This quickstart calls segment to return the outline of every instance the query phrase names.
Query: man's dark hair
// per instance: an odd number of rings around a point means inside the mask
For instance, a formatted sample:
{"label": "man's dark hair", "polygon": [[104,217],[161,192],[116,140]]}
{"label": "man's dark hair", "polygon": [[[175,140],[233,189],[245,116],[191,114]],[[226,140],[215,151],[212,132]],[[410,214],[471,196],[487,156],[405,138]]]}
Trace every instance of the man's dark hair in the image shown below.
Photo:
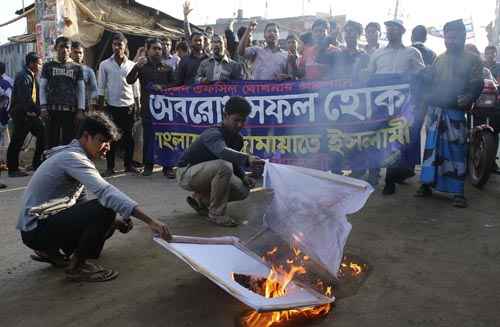
{"label": "man's dark hair", "polygon": [[57,38],[55,42],[55,46],[53,47],[57,47],[59,44],[68,45],[66,46],[71,47],[71,40],[69,38],[62,36],[61,36]]}
{"label": "man's dark hair", "polygon": [[286,40],[289,41],[291,40],[299,42],[300,40],[301,39],[297,36],[298,35],[292,32],[290,32],[287,36]]}
{"label": "man's dark hair", "polygon": [[94,112],[89,114],[85,117],[81,123],[77,136],[79,139],[86,131],[89,135],[94,136],[100,134],[105,137],[109,141],[117,141],[121,136],[114,122],[110,118],[109,116],[102,112]]}
{"label": "man's dark hair", "polygon": [[29,52],[25,57],[25,62],[26,66],[29,66],[37,62],[40,58],[37,54],[36,52]]}
{"label": "man's dark hair", "polygon": [[83,44],[82,46],[81,42],[77,41],[73,41],[71,44],[71,48],[74,49],[78,49],[80,48],[84,49]]}
{"label": "man's dark hair", "polygon": [[162,43],[160,39],[156,38],[147,38],[145,42],[146,50],[149,50],[153,44],[157,44],[162,45]]}
{"label": "man's dark hair", "polygon": [[179,50],[186,52],[189,52],[189,48],[188,44],[184,41],[183,41],[176,43],[176,47],[175,49],[176,51]]}
{"label": "man's dark hair", "polygon": [[347,28],[351,28],[355,30],[358,34],[358,35],[362,35],[363,31],[363,27],[361,23],[355,21],[349,20],[348,20],[344,26],[344,30]]}
{"label": "man's dark hair", "polygon": [[443,29],[444,33],[446,33],[450,31],[455,31],[461,33],[464,37],[466,34],[466,28],[464,23],[462,19],[458,19],[460,20],[451,21],[445,24]]}
{"label": "man's dark hair", "polygon": [[236,96],[232,96],[226,103],[224,108],[224,112],[229,115],[235,114],[239,114],[245,116],[245,117],[249,115],[250,114],[252,109],[250,104],[244,97]]}
{"label": "man's dark hair", "polygon": [[241,26],[238,30],[237,32],[238,40],[241,40],[243,37],[245,33],[247,28],[245,26]]}
{"label": "man's dark hair", "polygon": [[493,50],[496,54],[498,51],[496,47],[492,45],[488,45],[487,47],[486,45],[484,52],[491,50]]}
{"label": "man's dark hair", "polygon": [[265,33],[269,28],[273,27],[276,27],[278,31],[280,30],[279,25],[273,22],[269,22],[271,23],[266,24],[264,30]]}
{"label": "man's dark hair", "polygon": [[325,19],[319,18],[320,19],[315,20],[312,26],[311,30],[315,29],[317,27],[321,27],[321,28],[329,30],[330,28],[330,24]]}
{"label": "man's dark hair", "polygon": [[411,38],[413,42],[425,42],[427,39],[427,31],[426,27],[422,25],[418,25],[412,30],[412,34]]}
{"label": "man's dark hair", "polygon": [[127,39],[124,34],[120,32],[117,32],[112,35],[112,42],[117,41],[123,42],[127,44],[128,43]]}
{"label": "man's dark hair", "polygon": [[306,46],[306,45],[310,45],[314,43],[313,42],[312,33],[311,32],[307,32],[303,34],[300,37],[301,42]]}
{"label": "man's dark hair", "polygon": [[194,38],[194,37],[198,36],[196,37],[202,37],[202,39],[205,35],[203,33],[197,32],[193,32],[191,35],[190,41],[191,39],[191,42]]}
{"label": "man's dark hair", "polygon": [[6,66],[4,62],[0,62],[0,78],[6,71]]}
{"label": "man's dark hair", "polygon": [[365,27],[365,31],[369,28],[374,28],[378,31],[380,32],[381,30],[381,25],[379,23],[375,22],[372,22],[368,23]]}

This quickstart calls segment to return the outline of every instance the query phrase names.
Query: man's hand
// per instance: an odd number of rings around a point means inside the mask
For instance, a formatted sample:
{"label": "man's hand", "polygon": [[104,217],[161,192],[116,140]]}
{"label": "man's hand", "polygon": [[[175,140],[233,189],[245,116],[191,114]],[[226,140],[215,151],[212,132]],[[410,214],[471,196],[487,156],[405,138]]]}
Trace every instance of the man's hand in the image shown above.
{"label": "man's hand", "polygon": [[148,61],[147,57],[143,56],[137,59],[137,65],[140,69],[141,68],[145,65],[146,65]]}
{"label": "man's hand", "polygon": [[48,113],[49,112],[45,109],[42,109],[40,113],[40,115],[42,119],[47,120],[49,116]]}
{"label": "man's hand", "polygon": [[183,5],[183,9],[184,17],[188,17],[189,15],[193,10],[193,9],[189,0],[186,0]]}
{"label": "man's hand", "polygon": [[149,226],[155,235],[157,235],[163,239],[167,241],[169,241],[173,238],[167,226],[164,224],[160,222],[155,219],[152,219],[150,224],[149,225]]}
{"label": "man's hand", "polygon": [[121,233],[125,234],[129,232],[133,229],[133,223],[131,219],[122,220],[120,219],[116,219],[115,222],[115,226]]}
{"label": "man's hand", "polygon": [[253,155],[250,155],[248,161],[250,167],[253,168],[260,168],[264,166],[265,165],[265,161],[258,157]]}
{"label": "man's hand", "polygon": [[78,110],[75,120],[76,118],[76,121],[80,121],[84,119],[85,115],[83,111],[79,110]]}
{"label": "man's hand", "polygon": [[243,182],[248,188],[253,189],[256,185],[256,181],[254,179],[247,176],[245,176],[243,180]]}
{"label": "man's hand", "polygon": [[254,33],[256,30],[257,26],[257,22],[254,20],[252,21],[251,21],[248,28],[250,32],[250,33]]}

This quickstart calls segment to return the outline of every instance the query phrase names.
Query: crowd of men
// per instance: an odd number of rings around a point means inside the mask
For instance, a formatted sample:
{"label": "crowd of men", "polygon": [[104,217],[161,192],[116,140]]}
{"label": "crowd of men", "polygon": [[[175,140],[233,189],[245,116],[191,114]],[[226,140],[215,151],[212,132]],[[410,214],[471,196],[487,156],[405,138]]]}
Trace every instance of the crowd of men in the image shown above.
{"label": "crowd of men", "polygon": [[[108,165],[103,177],[115,174],[115,161],[120,133],[125,171],[135,173],[143,166],[142,175],[149,176],[153,173],[154,141],[147,86],[159,88],[234,80],[316,80],[349,79],[361,81],[378,74],[418,75],[426,89],[419,95],[420,125],[425,121],[427,136],[420,180],[422,184],[416,195],[423,197],[432,195],[432,189],[453,194],[453,206],[467,207],[464,194],[466,139],[465,112],[480,94],[483,83],[483,69],[488,69],[496,77],[500,77],[500,69],[496,63],[496,47],[485,48],[484,61],[470,51],[465,51],[466,31],[462,20],[447,23],[444,28],[445,53],[439,56],[425,46],[427,31],[424,26],[416,26],[411,34],[412,46],[403,45],[404,23],[398,20],[384,22],[388,43],[385,47],[380,44],[382,29],[380,23],[372,22],[363,27],[359,22],[347,21],[340,31],[335,22],[317,18],[308,34],[287,36],[287,49],[280,49],[280,26],[271,22],[264,27],[265,44],[259,47],[252,39],[258,24],[252,22],[235,33],[231,22],[224,34],[191,32],[188,18],[191,8],[185,5],[186,41],[178,41],[172,52],[172,40],[148,39],[132,61],[128,56],[126,36],[116,32],[112,38],[112,55],[98,65],[97,78],[94,70],[84,64],[84,47],[62,36],[55,41],[55,59],[45,63],[33,52],[25,57],[25,68],[17,74],[12,85],[4,76],[0,81],[2,95],[4,111],[0,111],[0,127],[8,122],[7,109],[12,120],[12,135],[7,156],[8,176],[13,177],[27,176],[28,172],[19,168],[19,155],[29,132],[37,139],[32,165],[33,176],[24,197],[23,208],[18,226],[25,244],[35,251],[34,259],[66,267],[67,256],[73,254],[67,274],[70,279],[81,281],[102,281],[117,277],[115,271],[89,265],[85,259],[98,257],[105,241],[115,228],[125,233],[132,227],[129,216],[134,216],[148,223],[154,231],[168,239],[170,234],[166,226],[143,213],[134,201],[103,179],[95,167],[94,160],[105,156]],[[243,98],[234,97],[225,105],[224,122],[220,125],[206,130],[185,153],[176,167],[163,167],[165,177],[178,179],[179,186],[194,193],[186,200],[191,207],[214,223],[224,226],[236,226],[237,222],[225,214],[228,202],[245,198],[254,183],[243,171],[244,167],[258,167],[262,165],[260,158],[241,152],[243,142],[240,133],[251,110],[250,104]],[[396,191],[396,185],[415,175],[414,168],[396,164],[387,169],[383,194],[390,195]],[[143,136],[143,165],[133,161],[134,145],[133,127],[139,116],[142,122]],[[380,168],[366,171],[352,171],[353,176],[377,185],[380,175]],[[97,196],[97,200],[80,203],[83,186]],[[51,211],[53,200],[63,198],[63,210]],[[331,171],[339,173],[340,169],[335,160]],[[95,220],[90,215],[101,215],[110,219]],[[365,34],[367,45],[360,45],[360,37]],[[114,219],[117,212],[126,220]],[[0,66],[3,75],[6,66]]]}

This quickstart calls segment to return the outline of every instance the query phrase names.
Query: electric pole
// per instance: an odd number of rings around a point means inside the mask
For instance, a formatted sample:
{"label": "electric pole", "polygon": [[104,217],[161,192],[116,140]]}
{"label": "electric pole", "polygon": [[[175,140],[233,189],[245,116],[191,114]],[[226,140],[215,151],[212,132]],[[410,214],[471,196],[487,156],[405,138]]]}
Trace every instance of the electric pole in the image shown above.
{"label": "electric pole", "polygon": [[[399,13],[399,0],[396,0],[395,4],[394,15],[393,19],[396,19],[394,20],[398,19]],[[500,0],[496,0],[498,1]]]}

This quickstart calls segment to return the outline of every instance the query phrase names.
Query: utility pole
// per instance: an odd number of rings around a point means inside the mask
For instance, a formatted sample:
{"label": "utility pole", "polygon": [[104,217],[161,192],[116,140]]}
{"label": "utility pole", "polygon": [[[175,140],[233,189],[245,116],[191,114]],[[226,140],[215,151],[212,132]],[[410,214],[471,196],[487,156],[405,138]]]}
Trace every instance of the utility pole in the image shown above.
{"label": "utility pole", "polygon": [[394,15],[393,19],[398,19],[399,13],[399,0],[396,0],[395,4]]}
{"label": "utility pole", "polygon": [[500,0],[497,0],[496,3],[495,20],[494,29],[493,34],[494,32],[493,39],[493,45],[497,47],[499,46],[500,40]]}

